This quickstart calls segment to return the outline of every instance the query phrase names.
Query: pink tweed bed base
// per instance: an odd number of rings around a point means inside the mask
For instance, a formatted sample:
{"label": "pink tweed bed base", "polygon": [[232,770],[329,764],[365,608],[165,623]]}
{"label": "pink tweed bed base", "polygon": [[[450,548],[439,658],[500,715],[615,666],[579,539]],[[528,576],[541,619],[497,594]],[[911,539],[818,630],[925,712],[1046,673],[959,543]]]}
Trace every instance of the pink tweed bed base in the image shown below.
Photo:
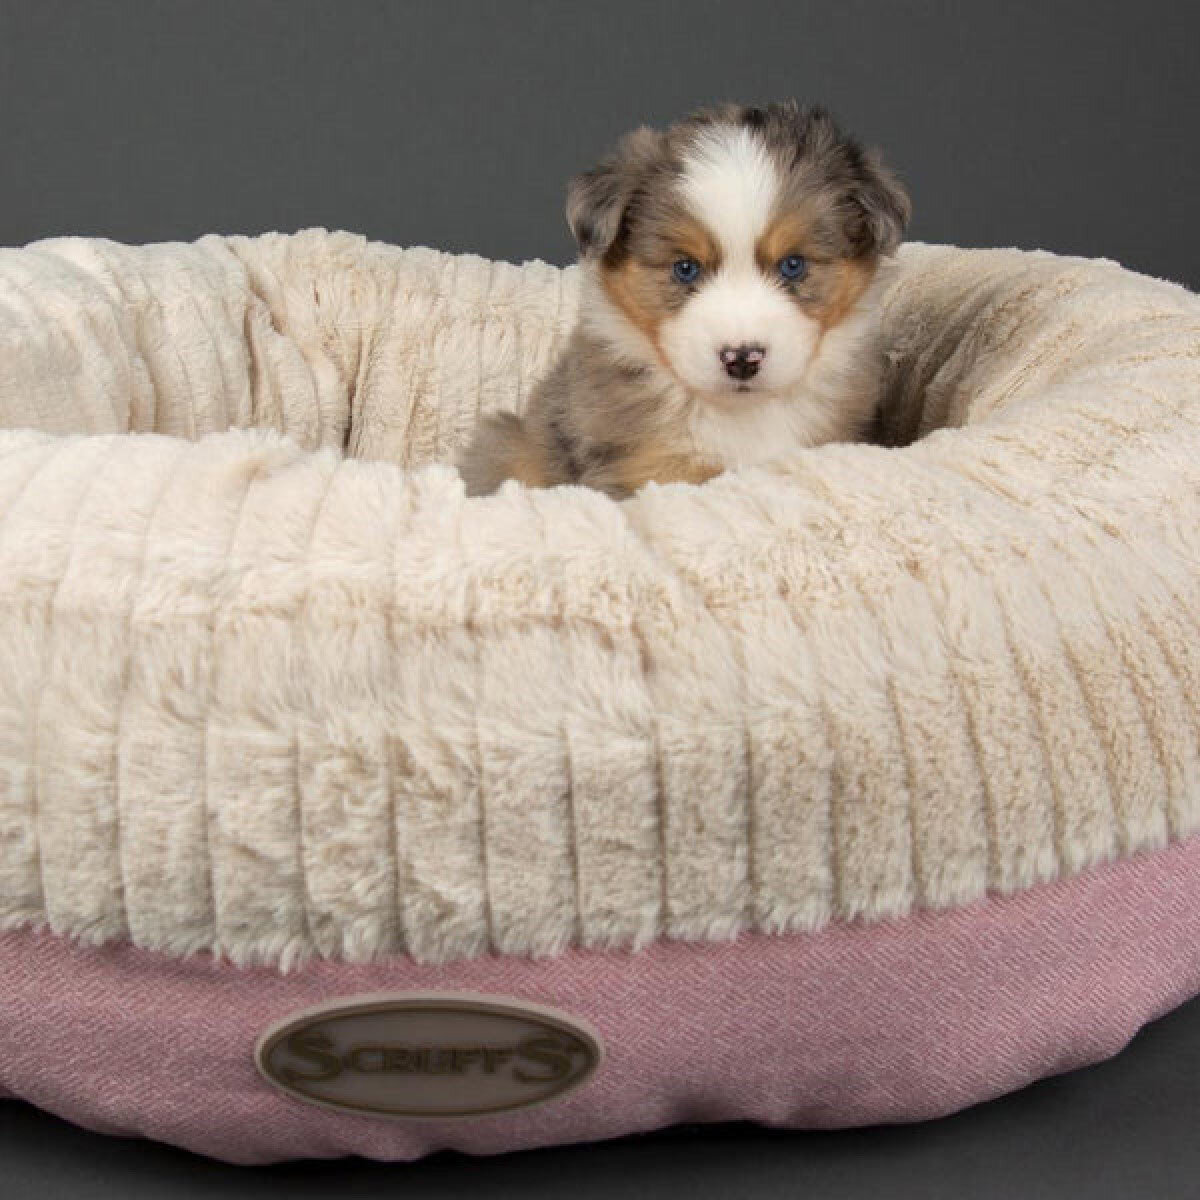
{"label": "pink tweed bed base", "polygon": [[[495,956],[431,967],[401,958],[361,966],[316,960],[292,972],[238,968],[200,954],[184,961],[126,946],[88,947],[40,930],[0,934],[0,1095],[6,1092],[95,1131],[153,1138],[227,1161],[249,1163],[355,1154],[382,1160],[409,1160],[446,1147],[480,1154],[611,1137],[680,1123],[744,1119],[782,1127],[824,1128],[933,1118],[1117,1053],[1142,1025],[1200,992],[1200,836],[1167,849],[1103,866],[1071,879],[968,906],[870,925],[834,925],[816,934],[747,935],[721,946],[662,941],[638,953],[574,951],[543,960]],[[487,993],[550,1005],[593,1025],[605,1042],[605,1060],[594,1077],[573,1093],[541,1107],[469,1120],[412,1122],[333,1112],[292,1099],[266,1084],[253,1066],[253,1046],[264,1029],[294,1011],[344,996],[409,989]]]}

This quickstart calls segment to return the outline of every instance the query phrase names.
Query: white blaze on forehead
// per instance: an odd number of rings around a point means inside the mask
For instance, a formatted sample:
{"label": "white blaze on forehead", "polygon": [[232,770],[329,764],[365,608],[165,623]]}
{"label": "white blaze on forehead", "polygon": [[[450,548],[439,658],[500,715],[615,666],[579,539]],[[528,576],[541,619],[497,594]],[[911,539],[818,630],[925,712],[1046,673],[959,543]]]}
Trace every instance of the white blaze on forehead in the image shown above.
{"label": "white blaze on forehead", "polygon": [[749,128],[726,126],[701,131],[686,157],[681,186],[688,207],[706,226],[720,244],[725,262],[730,265],[753,266],[755,244],[768,225],[780,186],[779,174],[774,160],[759,138]]}

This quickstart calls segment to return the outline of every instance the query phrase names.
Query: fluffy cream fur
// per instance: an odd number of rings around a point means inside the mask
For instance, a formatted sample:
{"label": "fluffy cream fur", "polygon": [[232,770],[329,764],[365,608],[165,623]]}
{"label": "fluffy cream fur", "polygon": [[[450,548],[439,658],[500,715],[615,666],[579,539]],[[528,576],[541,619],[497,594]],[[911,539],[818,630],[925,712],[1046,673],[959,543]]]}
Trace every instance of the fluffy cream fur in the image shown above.
{"label": "fluffy cream fur", "polygon": [[44,923],[61,933],[286,966],[310,954],[359,959],[405,950],[423,959],[732,935],[742,929],[807,930],[835,918],[876,918],[1020,888],[1192,833],[1200,815],[1197,721],[1200,704],[1200,300],[1182,289],[1091,261],[908,245],[882,303],[894,352],[891,436],[930,435],[904,449],[838,444],[799,453],[788,470],[730,473],[702,487],[652,486],[622,505],[588,489],[521,490],[468,501],[449,461],[482,411],[518,408],[574,321],[578,271],[519,267],[313,232],[140,248],[68,239],[0,253],[0,428],[0,482],[0,925]]}

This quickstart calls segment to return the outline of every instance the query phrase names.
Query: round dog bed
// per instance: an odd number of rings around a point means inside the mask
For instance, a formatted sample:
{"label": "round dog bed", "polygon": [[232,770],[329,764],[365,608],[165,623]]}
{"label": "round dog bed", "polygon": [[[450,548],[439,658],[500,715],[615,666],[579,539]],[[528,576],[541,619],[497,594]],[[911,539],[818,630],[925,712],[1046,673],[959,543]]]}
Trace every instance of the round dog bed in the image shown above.
{"label": "round dog bed", "polygon": [[[703,486],[651,486],[621,505],[587,489],[524,490],[468,500],[450,462],[482,412],[519,407],[572,326],[576,270],[502,264],[315,232],[133,248],[69,238],[0,253],[0,820],[0,1089],[95,1129],[150,1136],[238,1162],[352,1153],[405,1160],[445,1146],[483,1153],[726,1118],[805,1127],[928,1118],[1116,1052],[1143,1023],[1200,991],[1199,641],[1200,299],[1103,261],[906,245],[884,298],[891,357],[884,445],[825,445],[776,468],[727,474]],[[376,1090],[357,1106],[321,1088],[337,1073]],[[337,1032],[382,1011],[386,1020],[352,1047]]]}

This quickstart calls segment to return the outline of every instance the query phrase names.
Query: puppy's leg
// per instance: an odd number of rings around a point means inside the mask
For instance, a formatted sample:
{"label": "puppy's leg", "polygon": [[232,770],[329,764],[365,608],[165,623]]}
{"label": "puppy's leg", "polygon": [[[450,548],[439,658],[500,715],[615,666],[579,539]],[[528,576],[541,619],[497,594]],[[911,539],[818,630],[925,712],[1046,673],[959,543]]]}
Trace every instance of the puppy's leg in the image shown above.
{"label": "puppy's leg", "polygon": [[637,447],[604,463],[591,466],[585,471],[581,482],[606,493],[615,499],[622,499],[632,495],[649,482],[701,484],[721,474],[723,469],[720,465],[649,443]]}
{"label": "puppy's leg", "polygon": [[488,495],[509,479],[514,479],[528,486],[537,487],[553,486],[557,482],[543,441],[528,424],[513,414],[505,413],[486,418],[480,425],[459,460],[459,468],[465,482],[468,496]]}

